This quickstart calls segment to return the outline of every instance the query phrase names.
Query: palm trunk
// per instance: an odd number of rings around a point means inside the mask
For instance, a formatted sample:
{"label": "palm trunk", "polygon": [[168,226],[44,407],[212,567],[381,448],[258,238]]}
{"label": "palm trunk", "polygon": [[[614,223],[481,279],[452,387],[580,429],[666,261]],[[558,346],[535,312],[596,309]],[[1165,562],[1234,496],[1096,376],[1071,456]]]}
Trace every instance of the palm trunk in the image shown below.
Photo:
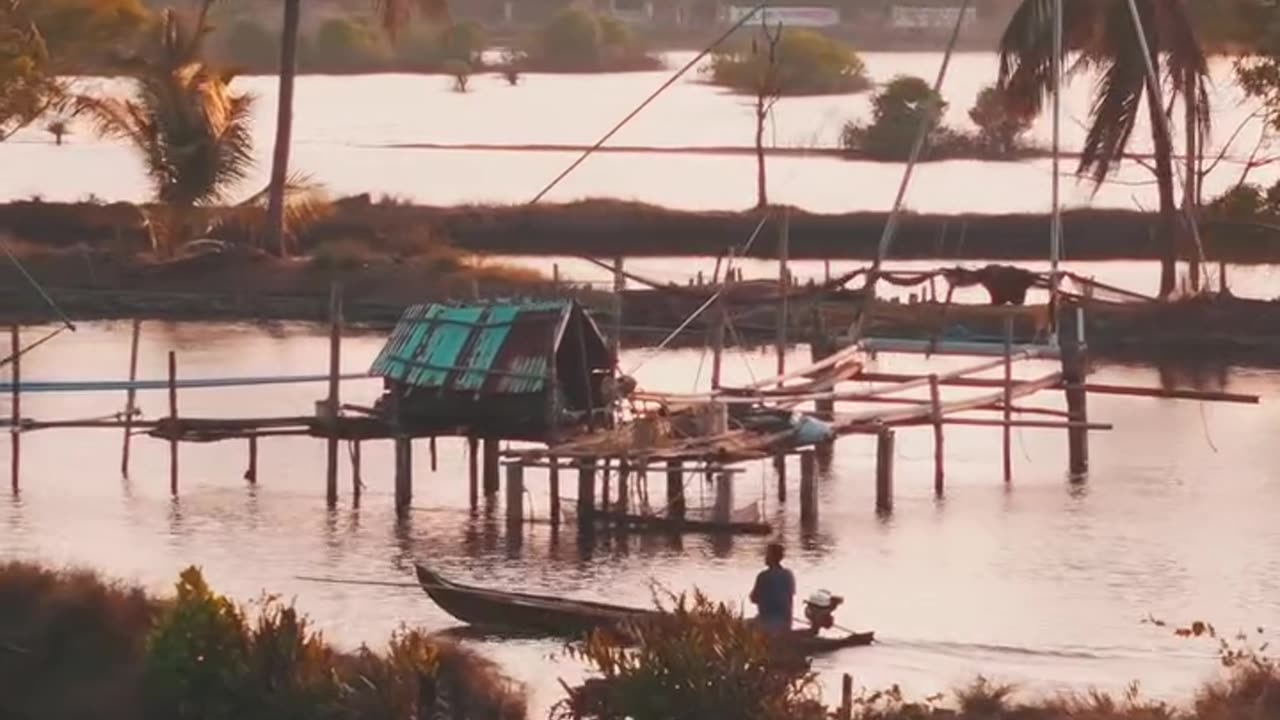
{"label": "palm trunk", "polygon": [[268,203],[266,235],[266,244],[277,247],[282,257],[289,254],[288,241],[284,226],[284,198],[289,171],[292,129],[294,90],[297,68],[297,52],[302,0],[284,0],[285,13],[282,39],[277,126]]}
{"label": "palm trunk", "polygon": [[[1157,239],[1160,245],[1161,268],[1160,297],[1167,297],[1173,293],[1176,285],[1177,260],[1178,210],[1174,187],[1172,140],[1166,133],[1160,131],[1161,123],[1162,104],[1155,87],[1147,82],[1147,101],[1153,134],[1155,170],[1159,197],[1159,225]],[[1157,64],[1155,73],[1159,78],[1159,68]],[[1159,58],[1153,58],[1157,63]]]}

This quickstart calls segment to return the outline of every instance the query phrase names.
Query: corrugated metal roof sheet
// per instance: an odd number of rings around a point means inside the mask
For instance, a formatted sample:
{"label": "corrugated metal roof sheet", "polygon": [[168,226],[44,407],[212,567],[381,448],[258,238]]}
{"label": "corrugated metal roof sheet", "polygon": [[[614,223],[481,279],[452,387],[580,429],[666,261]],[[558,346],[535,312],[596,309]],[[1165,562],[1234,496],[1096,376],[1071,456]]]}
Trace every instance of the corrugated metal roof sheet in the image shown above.
{"label": "corrugated metal roof sheet", "polygon": [[477,393],[522,394],[542,391],[552,369],[549,364],[558,332],[573,304],[569,301],[495,303],[469,306],[423,305],[408,308],[372,366],[372,373],[417,387]]}

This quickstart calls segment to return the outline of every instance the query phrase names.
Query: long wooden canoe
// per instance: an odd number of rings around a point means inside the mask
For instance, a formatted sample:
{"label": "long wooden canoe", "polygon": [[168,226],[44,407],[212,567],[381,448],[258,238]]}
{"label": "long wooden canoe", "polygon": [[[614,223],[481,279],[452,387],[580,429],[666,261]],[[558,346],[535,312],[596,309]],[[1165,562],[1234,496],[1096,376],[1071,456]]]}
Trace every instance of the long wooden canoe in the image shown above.
{"label": "long wooden canoe", "polygon": [[[415,568],[419,584],[431,599],[454,618],[473,626],[543,634],[557,637],[580,638],[595,630],[613,630],[625,635],[628,625],[655,615],[656,611],[589,601],[479,588],[451,582],[420,563]],[[821,637],[798,629],[787,636],[786,650],[808,655],[830,652],[844,648],[869,645],[874,642],[874,632],[857,632],[838,637]]]}

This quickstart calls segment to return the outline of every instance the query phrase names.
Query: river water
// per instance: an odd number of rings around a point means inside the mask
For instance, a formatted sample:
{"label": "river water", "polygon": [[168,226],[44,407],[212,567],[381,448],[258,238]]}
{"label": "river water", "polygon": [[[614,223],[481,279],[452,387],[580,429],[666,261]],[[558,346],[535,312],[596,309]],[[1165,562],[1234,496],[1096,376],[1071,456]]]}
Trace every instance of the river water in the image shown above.
{"label": "river water", "polygon": [[[823,587],[850,598],[838,621],[878,632],[881,644],[824,657],[817,667],[837,690],[840,671],[871,687],[897,683],[918,694],[947,689],[977,674],[1021,683],[1030,692],[1097,687],[1116,689],[1135,679],[1151,694],[1180,699],[1216,671],[1211,647],[1182,640],[1141,622],[1148,614],[1174,621],[1207,619],[1224,628],[1280,625],[1280,528],[1274,520],[1280,496],[1277,393],[1280,371],[1238,370],[1205,373],[1201,384],[1266,396],[1261,407],[1091,396],[1090,418],[1117,426],[1092,435],[1093,472],[1085,485],[1065,479],[1066,442],[1061,431],[1017,430],[1012,487],[1001,482],[997,430],[948,428],[946,500],[932,498],[932,439],[928,429],[899,432],[895,514],[882,520],[873,511],[873,446],[863,438],[840,441],[831,471],[820,480],[820,518],[816,533],[800,532],[793,466],[790,505],[776,503],[772,469],[754,464],[735,488],[737,505],[760,499],[787,546],[803,595]],[[248,456],[244,442],[182,447],[181,497],[169,498],[166,444],[139,437],[129,480],[118,474],[121,434],[114,431],[45,431],[23,435],[23,492],[0,498],[0,556],[86,566],[163,591],[188,563],[203,566],[214,586],[246,603],[268,590],[295,599],[331,637],[344,645],[379,641],[401,622],[442,630],[456,624],[416,589],[316,584],[296,575],[410,582],[412,558],[429,562],[459,580],[497,587],[646,605],[652,580],[675,590],[701,589],[719,601],[742,603],[759,564],[764,539],[686,537],[680,542],[637,536],[582,549],[568,527],[557,539],[546,524],[531,524],[518,540],[507,535],[501,506],[473,518],[467,509],[465,443],[441,441],[438,472],[432,473],[425,442],[415,452],[415,509],[403,523],[393,517],[390,444],[370,442],[364,450],[365,500],[358,510],[350,505],[348,468],[343,467],[341,506],[324,509],[324,444],[308,439],[264,440],[256,488],[242,480]],[[142,335],[140,377],[163,378],[167,350],[177,350],[182,378],[325,372],[326,342],[322,328],[304,325],[171,324],[147,322]],[[34,351],[24,359],[25,379],[106,379],[125,375],[129,341],[128,324],[91,323]],[[323,386],[181,391],[181,412],[196,416],[288,415],[310,412]],[[558,643],[539,641],[473,642],[530,686],[538,713],[559,696],[558,678],[574,681],[583,669],[561,657]],[[699,350],[653,353],[628,351],[621,362],[647,386],[677,391],[707,386],[707,368]],[[25,395],[23,415],[41,419],[98,417],[120,410],[122,393]],[[731,352],[725,360],[726,383],[769,374],[775,360],[767,351]],[[1152,386],[1184,376],[1151,367],[1102,367],[1098,380]],[[358,333],[345,342],[343,364],[350,371],[366,370],[383,341],[377,333]],[[547,518],[546,477],[532,471],[526,479],[535,518]],[[368,404],[379,392],[376,380],[345,384],[343,401]],[[924,368],[921,359],[885,355],[874,366],[891,371]],[[148,418],[166,413],[165,393],[143,392],[140,403]],[[688,485],[691,505],[711,502],[699,480]],[[1046,396],[1030,402],[1061,408],[1061,398]],[[1018,374],[1030,377],[1053,367],[1032,365]],[[23,339],[33,341],[48,328],[26,328]],[[930,366],[945,369],[965,360],[939,359]],[[9,446],[0,445],[0,467],[8,467]],[[794,367],[808,355],[802,346],[790,358]]]}
{"label": "river water", "polygon": [[[885,520],[873,513],[873,447],[864,439],[843,440],[822,483],[818,532],[800,533],[797,507],[773,500],[771,469],[754,465],[736,488],[738,503],[760,500],[781,531],[803,594],[824,587],[849,597],[841,623],[876,630],[882,643],[820,660],[829,685],[844,671],[870,687],[896,683],[923,695],[983,674],[1038,690],[1119,688],[1132,679],[1162,697],[1183,698],[1215,669],[1211,650],[1141,623],[1149,614],[1175,621],[1210,620],[1225,628],[1280,624],[1280,528],[1274,521],[1280,490],[1276,371],[1200,369],[1199,373],[1117,366],[1101,368],[1099,380],[1147,385],[1185,381],[1265,396],[1260,408],[1101,396],[1090,398],[1091,416],[1117,429],[1092,435],[1093,473],[1083,486],[1067,483],[1062,432],[1017,431],[1012,488],[1000,480],[998,432],[968,428],[948,429],[946,501],[932,498],[932,441],[927,429],[899,433],[896,514]],[[473,518],[466,507],[465,443],[441,441],[439,470],[432,474],[425,445],[416,454],[416,507],[403,523],[392,512],[390,447],[364,448],[365,503],[351,508],[344,469],[342,506],[325,510],[323,445],[312,440],[274,439],[262,443],[259,484],[246,486],[244,443],[183,447],[181,498],[169,498],[166,446],[144,438],[136,441],[132,476],[121,480],[117,431],[66,431],[24,435],[22,493],[0,499],[0,557],[83,565],[163,591],[186,564],[202,565],[216,587],[245,602],[267,591],[294,597],[337,642],[378,642],[401,621],[440,630],[455,624],[416,589],[306,583],[298,575],[409,581],[412,558],[428,561],[460,581],[645,605],[653,579],[676,591],[699,587],[716,599],[741,603],[756,572],[764,540],[632,537],[587,549],[534,523],[517,542],[506,534],[501,507]],[[448,92],[445,78],[390,75],[299,80],[295,163],[339,194],[369,192],[434,203],[527,201],[574,157],[565,153],[404,149],[415,143],[591,143],[667,77],[663,72],[592,76],[531,75],[516,89],[482,76],[467,96]],[[163,378],[167,351],[178,350],[183,377],[244,376],[324,372],[327,340],[311,325],[145,324],[140,376]],[[554,200],[608,196],[696,209],[749,207],[754,201],[753,160],[748,156],[615,154],[594,157],[549,196]],[[143,200],[150,194],[138,160],[120,144],[97,140],[81,126],[64,148],[33,129],[0,146],[0,198]],[[921,167],[906,202],[914,210],[945,212],[1044,211],[1049,205],[1049,164],[950,162]],[[689,80],[678,84],[614,140],[617,145],[748,145],[752,134],[751,110],[742,99]],[[890,208],[903,166],[790,157],[770,160],[772,199],[819,211]],[[27,379],[119,379],[127,369],[129,334],[126,324],[92,323],[35,350],[23,362]],[[207,417],[309,413],[324,388],[304,385],[181,392],[182,413]],[[866,95],[783,100],[776,115],[775,144],[790,147],[831,146],[844,120],[867,116]],[[544,708],[583,671],[548,641],[477,642],[531,688],[536,708]],[[622,364],[647,386],[676,391],[706,386],[708,370],[700,351],[626,352]],[[120,393],[24,396],[23,415],[40,419],[102,417],[123,407]],[[949,121],[960,126],[977,91],[995,77],[991,55],[958,55],[945,88]],[[1068,180],[1066,205],[1152,206],[1150,187],[1114,183],[1097,192]],[[1155,269],[1148,263],[1075,263],[1068,268],[1137,290],[1154,291]],[[878,82],[902,73],[933,77],[940,54],[871,54],[866,63]],[[1225,139],[1248,114],[1229,84],[1229,65],[1217,63],[1216,138]],[[254,130],[260,160],[269,154],[275,90],[270,78],[237,81],[261,97]],[[659,280],[686,283],[711,261],[632,260],[628,268]],[[773,356],[750,350],[726,358],[726,383],[769,373]],[[1237,293],[1274,297],[1273,268],[1230,268]],[[348,338],[342,360],[352,372],[367,369],[383,339],[370,332]],[[1088,87],[1078,81],[1067,97],[1066,146],[1079,147]],[[599,270],[574,260],[513,258],[585,281],[605,280]],[[376,381],[345,385],[344,401],[365,404],[378,394]],[[1234,182],[1240,168],[1227,162],[1206,183],[1210,195]],[[537,517],[547,516],[544,477],[527,477]],[[919,370],[920,359],[883,355],[880,369]],[[149,418],[166,413],[163,394],[141,394]],[[823,262],[794,263],[800,278],[823,277]],[[775,264],[747,261],[747,277],[775,276]],[[265,182],[264,161],[241,194]],[[1144,182],[1143,170],[1129,167],[1120,179]],[[702,502],[704,487],[690,484],[691,503]],[[1049,125],[1042,119],[1033,134],[1046,142]],[[38,339],[47,328],[26,328],[24,340]],[[857,263],[832,263],[836,275]],[[809,357],[800,346],[790,364]],[[1035,399],[1057,408],[1060,397]]]}

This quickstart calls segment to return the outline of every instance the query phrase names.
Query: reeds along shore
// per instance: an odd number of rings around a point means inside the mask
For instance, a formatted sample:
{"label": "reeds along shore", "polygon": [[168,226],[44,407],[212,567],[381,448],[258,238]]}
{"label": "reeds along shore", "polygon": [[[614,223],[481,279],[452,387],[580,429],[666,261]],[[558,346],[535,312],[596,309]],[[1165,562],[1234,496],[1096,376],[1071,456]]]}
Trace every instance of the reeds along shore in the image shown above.
{"label": "reeds along shore", "polygon": [[[156,598],[135,587],[108,581],[90,572],[50,570],[30,563],[0,564],[0,716],[8,720],[167,720],[278,719],[403,720],[407,718],[513,720],[530,717],[523,691],[492,664],[465,650],[410,629],[398,632],[383,649],[340,650],[327,643],[298,611],[268,598],[248,612],[210,589],[197,569],[184,571],[172,597]],[[607,682],[590,684],[589,702],[571,702],[574,694],[556,706],[556,717],[598,720],[628,716],[640,720],[693,720],[688,708],[724,707],[723,719],[790,720],[1272,720],[1280,717],[1280,665],[1240,639],[1223,642],[1220,657],[1226,673],[1201,687],[1190,701],[1179,706],[1143,699],[1136,690],[1117,696],[1097,692],[1035,700],[1017,699],[1013,688],[982,679],[945,697],[913,702],[896,690],[847,694],[839,707],[827,707],[818,700],[818,677],[803,671],[726,666],[726,658],[756,658],[759,649],[751,633],[739,630],[736,617],[703,601],[668,615],[641,639],[650,646],[636,649],[603,646],[598,637],[573,654]],[[705,683],[683,682],[664,665],[677,660],[696,670]],[[1211,627],[1197,623],[1183,634],[1207,636],[1187,642],[1216,641]],[[749,676],[752,688],[727,687]]]}

